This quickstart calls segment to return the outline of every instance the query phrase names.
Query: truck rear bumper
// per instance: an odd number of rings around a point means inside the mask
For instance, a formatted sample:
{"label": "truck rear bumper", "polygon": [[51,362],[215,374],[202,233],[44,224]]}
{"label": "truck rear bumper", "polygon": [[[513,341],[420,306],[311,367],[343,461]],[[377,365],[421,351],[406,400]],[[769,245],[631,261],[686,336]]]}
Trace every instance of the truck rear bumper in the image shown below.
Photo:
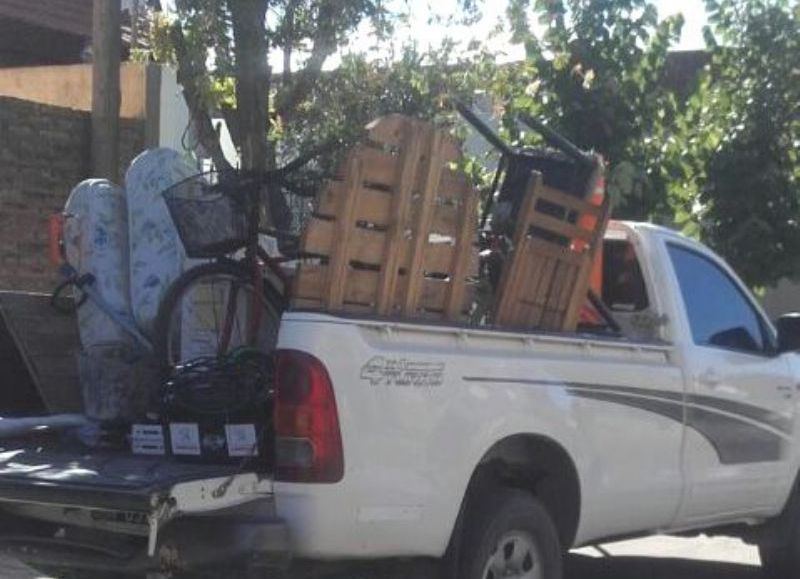
{"label": "truck rear bumper", "polygon": [[[27,520],[23,522],[0,519],[0,551],[35,567],[92,571],[109,571],[126,574],[167,573],[179,571],[209,570],[217,567],[228,570],[253,568],[282,570],[288,567],[290,553],[287,525],[277,517],[261,516],[215,516],[184,517],[172,521],[160,531],[154,557],[149,556],[147,541],[139,537],[111,537],[108,532],[81,529],[76,535],[57,529],[50,523]],[[16,534],[14,528],[24,528],[26,532]]]}
{"label": "truck rear bumper", "polygon": [[105,570],[134,574],[213,568],[219,566],[236,569],[285,566],[289,554],[288,528],[276,513],[272,481],[268,474],[244,470],[237,466],[187,463],[168,457],[132,455],[118,451],[23,447],[4,451],[0,447],[0,550],[34,566],[62,569]]}

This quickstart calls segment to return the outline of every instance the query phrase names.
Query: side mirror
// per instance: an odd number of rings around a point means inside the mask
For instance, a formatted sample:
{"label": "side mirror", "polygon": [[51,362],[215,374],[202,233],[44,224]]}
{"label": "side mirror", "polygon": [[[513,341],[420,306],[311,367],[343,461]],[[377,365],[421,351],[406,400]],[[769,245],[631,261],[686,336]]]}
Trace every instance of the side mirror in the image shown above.
{"label": "side mirror", "polygon": [[776,322],[778,333],[778,349],[780,353],[789,352],[796,352],[800,351],[800,313],[790,313],[780,317]]}

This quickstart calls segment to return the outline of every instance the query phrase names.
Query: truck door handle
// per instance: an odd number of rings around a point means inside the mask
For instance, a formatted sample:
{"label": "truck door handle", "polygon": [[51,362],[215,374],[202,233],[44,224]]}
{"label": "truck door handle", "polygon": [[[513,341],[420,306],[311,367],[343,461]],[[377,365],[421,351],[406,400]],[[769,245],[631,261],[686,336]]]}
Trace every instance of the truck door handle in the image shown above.
{"label": "truck door handle", "polygon": [[722,381],[722,376],[713,368],[707,369],[698,376],[697,379],[699,383],[706,386],[713,387],[718,386]]}

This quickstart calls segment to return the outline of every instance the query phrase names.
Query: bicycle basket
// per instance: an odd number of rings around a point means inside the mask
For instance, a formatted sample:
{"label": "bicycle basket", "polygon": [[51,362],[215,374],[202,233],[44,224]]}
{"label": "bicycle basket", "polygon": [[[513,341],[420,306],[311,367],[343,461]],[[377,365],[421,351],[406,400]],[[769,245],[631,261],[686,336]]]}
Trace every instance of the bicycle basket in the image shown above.
{"label": "bicycle basket", "polygon": [[212,258],[233,252],[245,246],[248,240],[248,223],[245,204],[241,194],[242,189],[235,184],[227,184],[215,183],[214,174],[207,173],[194,176],[180,182],[165,190],[163,196],[188,258]]}

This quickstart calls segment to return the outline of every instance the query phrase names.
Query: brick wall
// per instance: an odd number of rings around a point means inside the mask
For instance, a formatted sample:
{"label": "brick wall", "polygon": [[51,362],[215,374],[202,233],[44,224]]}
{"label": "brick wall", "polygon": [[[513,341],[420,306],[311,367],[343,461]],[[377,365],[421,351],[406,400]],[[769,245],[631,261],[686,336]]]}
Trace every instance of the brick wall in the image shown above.
{"label": "brick wall", "polygon": [[[0,289],[43,291],[50,291],[58,279],[48,259],[48,243],[47,220],[51,214],[61,211],[71,189],[82,180],[88,177],[90,162],[90,117],[88,113],[33,103],[0,96]],[[123,120],[121,128],[121,155],[123,167],[144,148],[144,122]]]}

